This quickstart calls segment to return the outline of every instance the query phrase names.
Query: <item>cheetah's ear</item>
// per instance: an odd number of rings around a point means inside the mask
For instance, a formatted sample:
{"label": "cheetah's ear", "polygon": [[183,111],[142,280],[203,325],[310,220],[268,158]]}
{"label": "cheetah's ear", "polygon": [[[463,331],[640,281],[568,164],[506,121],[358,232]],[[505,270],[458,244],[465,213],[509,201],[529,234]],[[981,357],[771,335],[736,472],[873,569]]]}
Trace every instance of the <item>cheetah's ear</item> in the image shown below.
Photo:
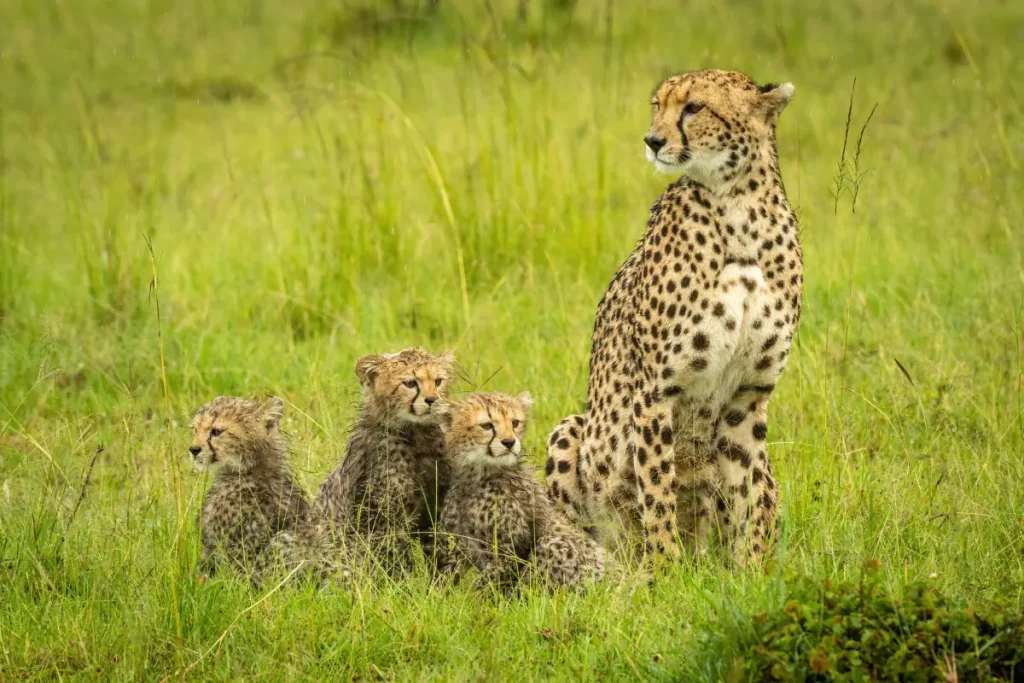
{"label": "cheetah's ear", "polygon": [[456,361],[454,352],[451,350],[446,350],[439,358],[440,363],[450,369],[454,367]]}
{"label": "cheetah's ear", "polygon": [[524,410],[528,410],[532,405],[534,401],[532,395],[528,392],[523,392],[516,396],[516,400],[521,404]]}
{"label": "cheetah's ear", "polygon": [[778,117],[791,99],[795,93],[795,88],[792,83],[787,82],[780,84],[770,83],[759,87],[761,105],[765,113],[766,119],[770,122],[774,122]]}
{"label": "cheetah's ear", "polygon": [[260,408],[260,418],[263,422],[267,431],[269,432],[279,427],[280,422],[284,415],[285,403],[283,399],[274,395],[264,403]]}
{"label": "cheetah's ear", "polygon": [[373,384],[382,366],[387,360],[384,356],[377,354],[361,356],[355,363],[355,374],[361,385],[366,386]]}

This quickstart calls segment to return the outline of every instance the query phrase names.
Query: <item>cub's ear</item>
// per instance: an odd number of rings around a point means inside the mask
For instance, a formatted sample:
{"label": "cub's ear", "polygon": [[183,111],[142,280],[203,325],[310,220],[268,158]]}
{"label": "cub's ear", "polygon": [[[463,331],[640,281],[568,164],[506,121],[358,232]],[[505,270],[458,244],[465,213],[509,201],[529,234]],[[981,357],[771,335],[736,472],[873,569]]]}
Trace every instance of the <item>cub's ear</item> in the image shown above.
{"label": "cub's ear", "polygon": [[453,350],[447,350],[439,357],[439,361],[445,366],[450,369],[454,367],[456,359]]}
{"label": "cub's ear", "polygon": [[524,409],[528,410],[532,406],[534,401],[532,396],[529,391],[521,393],[515,397],[517,401],[521,404]]}
{"label": "cub's ear", "polygon": [[274,395],[266,401],[260,408],[260,418],[263,422],[265,427],[268,432],[278,428],[284,415],[285,403],[283,399]]}
{"label": "cub's ear", "polygon": [[774,122],[795,94],[795,88],[792,83],[787,82],[781,84],[769,83],[759,87],[761,107],[765,114],[766,120],[770,122]]}
{"label": "cub's ear", "polygon": [[371,354],[359,358],[355,364],[355,374],[361,385],[366,386],[373,384],[377,377],[382,366],[388,361],[384,356],[377,354]]}

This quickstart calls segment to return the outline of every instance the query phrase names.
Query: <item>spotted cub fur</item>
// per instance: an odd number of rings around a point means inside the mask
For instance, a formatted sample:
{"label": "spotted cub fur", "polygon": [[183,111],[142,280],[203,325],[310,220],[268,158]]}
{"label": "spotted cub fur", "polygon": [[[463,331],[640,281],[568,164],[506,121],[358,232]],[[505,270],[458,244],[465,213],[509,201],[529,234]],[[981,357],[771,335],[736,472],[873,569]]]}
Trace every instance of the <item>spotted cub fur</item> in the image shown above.
{"label": "spotted cub fur", "polygon": [[530,395],[511,396],[493,393],[479,393],[455,404],[446,433],[446,455],[452,467],[452,483],[439,517],[437,551],[440,571],[458,573],[471,567],[479,570],[482,579],[508,588],[529,575],[555,586],[577,584],[601,578],[604,570],[604,554],[591,539],[571,525],[548,501],[536,477],[523,461],[522,438],[526,428]]}
{"label": "spotted cub fur", "polygon": [[448,470],[443,458],[443,438],[438,420],[449,411],[449,385],[454,369],[454,357],[450,352],[437,356],[413,347],[394,354],[370,355],[359,358],[354,369],[362,387],[363,399],[360,418],[347,445],[346,456],[340,465],[320,486],[313,505],[330,526],[336,542],[347,545],[349,550],[381,564],[389,571],[406,571],[414,565],[413,541],[418,539],[426,544],[424,550],[429,559],[432,555],[430,530],[437,515],[439,503],[448,485]]}
{"label": "spotted cub fur", "polygon": [[654,93],[652,123],[644,140],[648,158],[659,170],[684,176],[669,186],[652,208],[644,235],[613,278],[598,308],[592,340],[587,412],[559,425],[548,442],[548,482],[550,494],[612,541],[625,526],[641,528],[647,553],[678,554],[680,536],[702,552],[715,526],[739,564],[759,559],[775,518],[778,489],[767,454],[767,405],[786,365],[801,309],[802,259],[796,217],[787,200],[777,157],[775,122],[795,91],[791,84],[759,86],[739,72],[696,71],[668,78]]}
{"label": "spotted cub fur", "polygon": [[293,566],[303,559],[313,559],[322,570],[330,561],[315,550],[317,543],[309,534],[311,517],[306,493],[295,480],[286,458],[286,443],[279,429],[285,402],[275,396],[262,404],[243,398],[221,396],[201,407],[192,420],[193,440],[189,449],[195,469],[213,473],[213,482],[205,496],[200,519],[203,552],[200,569],[211,574],[221,565],[227,563],[249,574],[257,581],[273,565]]}

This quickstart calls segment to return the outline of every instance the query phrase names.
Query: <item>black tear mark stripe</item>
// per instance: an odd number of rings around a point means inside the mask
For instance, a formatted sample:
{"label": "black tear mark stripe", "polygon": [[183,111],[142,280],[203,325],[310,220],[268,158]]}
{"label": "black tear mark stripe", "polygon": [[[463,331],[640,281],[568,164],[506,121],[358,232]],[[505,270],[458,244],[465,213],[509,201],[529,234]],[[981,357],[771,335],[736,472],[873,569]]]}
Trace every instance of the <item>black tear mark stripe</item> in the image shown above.
{"label": "black tear mark stripe", "polygon": [[220,416],[220,412],[218,412],[213,414],[211,423],[210,428],[210,432],[208,433],[207,444],[210,449],[211,453],[211,464],[216,461],[216,457],[217,453],[212,443],[213,436],[212,432],[217,420]]}
{"label": "black tear mark stripe", "polygon": [[418,380],[416,383],[415,393],[410,403],[409,412],[415,414],[415,403],[420,394],[420,386]]}
{"label": "black tear mark stripe", "polygon": [[688,138],[685,132],[683,122],[684,124],[685,115],[685,111],[681,113],[677,122],[677,127],[681,135],[683,148],[685,151],[689,146]]}
{"label": "black tear mark stripe", "polygon": [[488,421],[491,426],[491,436],[488,442],[487,447],[487,451],[489,455],[493,453],[491,449],[494,441],[497,437],[497,429],[495,424],[493,418],[488,409],[487,414]]}

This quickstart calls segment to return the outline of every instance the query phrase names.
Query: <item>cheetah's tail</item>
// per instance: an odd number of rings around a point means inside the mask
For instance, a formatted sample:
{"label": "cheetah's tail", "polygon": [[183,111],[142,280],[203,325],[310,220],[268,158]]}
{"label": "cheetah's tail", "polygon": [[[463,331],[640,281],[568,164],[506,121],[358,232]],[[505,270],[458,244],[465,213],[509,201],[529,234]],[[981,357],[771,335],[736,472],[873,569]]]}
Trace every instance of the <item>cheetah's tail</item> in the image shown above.
{"label": "cheetah's tail", "polygon": [[547,444],[547,458],[545,468],[545,479],[548,496],[573,524],[580,524],[585,516],[584,498],[579,473],[578,460],[586,419],[584,415],[571,415],[562,420],[550,434]]}

